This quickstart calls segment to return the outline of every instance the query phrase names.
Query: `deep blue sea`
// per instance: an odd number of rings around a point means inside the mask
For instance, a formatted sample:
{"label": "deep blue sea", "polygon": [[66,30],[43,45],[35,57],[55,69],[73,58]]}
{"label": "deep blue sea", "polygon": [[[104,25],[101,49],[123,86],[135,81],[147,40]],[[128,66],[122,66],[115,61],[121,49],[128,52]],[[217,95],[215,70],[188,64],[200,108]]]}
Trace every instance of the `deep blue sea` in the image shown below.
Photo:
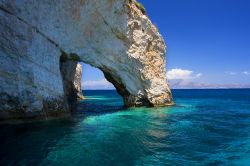
{"label": "deep blue sea", "polygon": [[44,122],[18,125],[0,126],[0,166],[11,165],[15,166],[22,165],[42,165],[47,166],[51,165],[68,166],[66,165],[103,166],[123,165],[125,166],[154,165],[158,166],[165,165],[182,165],[186,166],[205,165],[235,165],[250,166],[250,89],[235,90],[173,90],[173,94],[176,105],[171,107],[149,108],[136,108],[124,109],[121,97],[114,91],[85,91],[84,94],[88,99],[80,102],[77,110],[70,119],[50,121]]}

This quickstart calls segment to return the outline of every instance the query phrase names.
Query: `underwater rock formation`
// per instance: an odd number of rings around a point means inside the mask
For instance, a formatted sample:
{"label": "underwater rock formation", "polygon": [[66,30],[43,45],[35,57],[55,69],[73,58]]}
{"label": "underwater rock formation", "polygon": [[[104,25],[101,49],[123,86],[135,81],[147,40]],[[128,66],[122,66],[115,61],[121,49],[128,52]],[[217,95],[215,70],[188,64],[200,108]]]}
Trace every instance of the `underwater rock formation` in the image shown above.
{"label": "underwater rock formation", "polygon": [[[167,83],[165,63],[165,44],[158,30],[151,22],[145,14],[145,10],[134,0],[48,0],[31,1],[27,0],[0,0],[0,103],[0,118],[5,119],[12,118],[21,118],[48,117],[62,115],[68,115],[70,107],[68,101],[71,100],[73,92],[65,83],[65,78],[74,78],[73,74],[65,77],[64,73],[75,73],[66,70],[71,70],[69,66],[63,67],[64,63],[69,63],[84,62],[100,69],[104,74],[107,80],[111,82],[116,88],[118,92],[124,99],[125,106],[163,106],[172,104],[172,96]],[[79,75],[75,78],[79,79]]]}

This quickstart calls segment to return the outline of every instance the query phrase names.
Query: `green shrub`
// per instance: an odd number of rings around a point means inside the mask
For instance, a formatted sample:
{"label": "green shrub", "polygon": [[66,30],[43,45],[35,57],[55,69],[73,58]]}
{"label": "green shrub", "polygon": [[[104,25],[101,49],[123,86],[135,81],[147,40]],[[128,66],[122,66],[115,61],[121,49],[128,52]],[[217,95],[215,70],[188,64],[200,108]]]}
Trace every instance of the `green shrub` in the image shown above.
{"label": "green shrub", "polygon": [[69,54],[69,55],[64,52],[62,52],[62,54],[60,58],[60,62],[65,62],[69,60],[74,61],[80,62],[78,61],[80,61],[80,57],[76,54],[73,53]]}
{"label": "green shrub", "polygon": [[80,61],[80,57],[76,54],[72,53],[71,55],[70,53],[70,60],[79,62]]}
{"label": "green shrub", "polygon": [[68,59],[68,57],[66,53],[64,52],[62,52],[62,54],[60,58],[60,62],[66,62]]}
{"label": "green shrub", "polygon": [[140,4],[142,3],[135,1],[137,0],[134,0],[136,5],[141,11],[143,14],[146,14],[146,10],[144,6],[142,5],[144,4]]}
{"label": "green shrub", "polygon": [[139,8],[143,14],[146,14],[146,10],[144,6],[142,5],[144,4],[142,4],[136,0],[130,0],[130,2],[134,2],[137,8]]}

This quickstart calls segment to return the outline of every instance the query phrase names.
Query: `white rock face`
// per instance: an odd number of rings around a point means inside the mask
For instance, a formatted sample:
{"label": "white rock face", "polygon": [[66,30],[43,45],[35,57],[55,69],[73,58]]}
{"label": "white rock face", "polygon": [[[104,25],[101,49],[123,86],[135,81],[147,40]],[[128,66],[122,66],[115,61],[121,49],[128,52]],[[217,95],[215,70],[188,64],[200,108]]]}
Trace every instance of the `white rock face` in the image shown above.
{"label": "white rock face", "polygon": [[[162,106],[172,104],[172,98],[170,90],[167,83],[165,64],[165,45],[163,40],[157,29],[148,18],[137,6],[134,0],[48,0],[31,1],[32,3],[28,0],[0,0],[0,50],[1,98],[5,98],[1,102],[0,111],[1,117],[8,117],[10,111],[17,112],[19,107],[23,113],[17,115],[21,117],[27,112],[37,112],[42,115],[49,112],[59,110],[66,112],[68,106],[65,105],[64,91],[62,78],[60,72],[60,57],[64,54],[67,60],[81,61],[98,68],[104,72],[106,78],[116,87],[118,92],[122,95],[126,106]],[[50,109],[47,109],[46,101],[56,104],[58,108],[51,104]],[[18,102],[12,105],[13,100]]]}

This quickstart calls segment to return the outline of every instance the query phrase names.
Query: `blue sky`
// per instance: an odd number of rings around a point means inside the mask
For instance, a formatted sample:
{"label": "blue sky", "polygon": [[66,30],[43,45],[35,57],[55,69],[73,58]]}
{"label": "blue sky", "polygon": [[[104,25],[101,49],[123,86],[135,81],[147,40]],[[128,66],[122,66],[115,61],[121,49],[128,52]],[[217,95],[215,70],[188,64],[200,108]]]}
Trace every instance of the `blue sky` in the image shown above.
{"label": "blue sky", "polygon": [[[167,45],[167,68],[170,79],[170,84],[176,88],[184,86],[194,88],[198,87],[202,88],[211,87],[245,87],[250,85],[250,0],[153,0],[139,0],[145,6],[148,15],[152,21],[159,29]],[[101,72],[86,65],[83,65],[83,81],[89,81],[86,83],[91,84],[91,81],[95,81],[93,89],[100,89],[109,87],[108,84],[104,83],[103,76]]]}

